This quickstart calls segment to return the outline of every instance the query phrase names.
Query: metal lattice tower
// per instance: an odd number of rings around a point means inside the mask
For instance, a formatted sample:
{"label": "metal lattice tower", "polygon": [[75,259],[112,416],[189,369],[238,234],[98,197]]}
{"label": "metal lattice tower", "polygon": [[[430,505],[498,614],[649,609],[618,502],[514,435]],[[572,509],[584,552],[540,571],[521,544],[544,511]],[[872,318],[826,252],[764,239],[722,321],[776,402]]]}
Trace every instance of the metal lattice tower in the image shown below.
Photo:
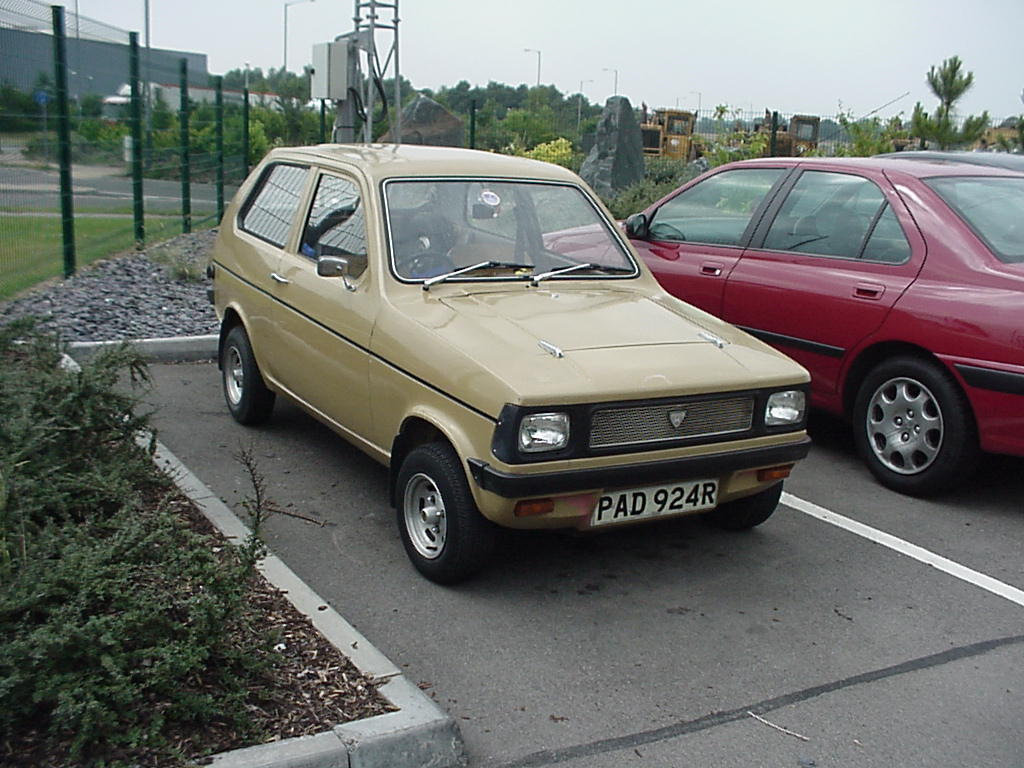
{"label": "metal lattice tower", "polygon": [[[363,90],[362,99],[367,117],[364,127],[364,143],[371,143],[373,139],[373,112],[378,83],[382,84],[390,66],[394,84],[393,106],[394,116],[391,122],[391,133],[396,144],[401,142],[401,82],[399,66],[399,21],[398,12],[399,0],[380,2],[376,0],[355,0],[353,20],[359,47],[366,55],[366,77],[360,85]],[[382,64],[380,59],[376,38],[379,30],[392,31],[392,42]],[[390,22],[381,18],[380,13],[391,9],[392,15]]]}

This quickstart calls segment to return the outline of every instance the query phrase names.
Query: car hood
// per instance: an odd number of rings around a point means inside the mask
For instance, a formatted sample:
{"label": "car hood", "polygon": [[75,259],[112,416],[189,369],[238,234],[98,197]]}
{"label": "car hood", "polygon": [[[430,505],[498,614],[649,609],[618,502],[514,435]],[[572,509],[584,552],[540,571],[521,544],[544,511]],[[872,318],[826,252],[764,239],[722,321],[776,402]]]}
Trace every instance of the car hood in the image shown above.
{"label": "car hood", "polygon": [[[450,293],[432,300],[422,291],[422,300],[434,305],[431,310],[406,314],[423,330],[439,338],[443,364],[434,365],[429,380],[492,414],[506,402],[521,404],[572,403],[673,396],[807,382],[807,373],[797,364],[741,331],[668,295],[605,288],[528,289],[522,286],[509,290]],[[407,343],[418,344],[413,333]]]}

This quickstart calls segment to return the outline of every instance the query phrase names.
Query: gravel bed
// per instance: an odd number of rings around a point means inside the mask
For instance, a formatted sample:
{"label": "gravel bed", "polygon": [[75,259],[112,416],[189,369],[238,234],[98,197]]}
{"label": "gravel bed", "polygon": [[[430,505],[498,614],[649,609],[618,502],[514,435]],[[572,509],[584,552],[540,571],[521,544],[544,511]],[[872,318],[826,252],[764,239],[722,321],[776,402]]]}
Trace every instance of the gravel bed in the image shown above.
{"label": "gravel bed", "polygon": [[[204,271],[217,230],[207,230],[178,237],[142,252],[134,252],[97,262],[80,270],[68,280],[45,284],[15,299],[0,303],[0,325],[28,315],[40,317],[43,328],[57,332],[64,341],[102,341],[216,334],[218,321],[206,293],[209,283]],[[187,272],[198,279],[182,279],[175,276]]]}

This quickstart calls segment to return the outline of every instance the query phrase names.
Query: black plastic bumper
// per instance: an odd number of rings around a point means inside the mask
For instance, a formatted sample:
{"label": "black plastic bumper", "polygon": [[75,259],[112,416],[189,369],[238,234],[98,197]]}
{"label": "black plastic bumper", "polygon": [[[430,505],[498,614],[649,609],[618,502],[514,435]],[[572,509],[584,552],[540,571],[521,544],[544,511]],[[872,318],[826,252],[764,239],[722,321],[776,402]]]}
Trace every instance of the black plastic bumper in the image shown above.
{"label": "black plastic bumper", "polygon": [[793,462],[804,458],[809,452],[811,441],[808,436],[799,442],[782,445],[659,461],[527,475],[508,473],[496,469],[480,459],[469,459],[468,464],[474,479],[480,488],[506,498],[521,498],[574,492],[598,488],[614,488],[658,484],[719,475],[726,472]]}

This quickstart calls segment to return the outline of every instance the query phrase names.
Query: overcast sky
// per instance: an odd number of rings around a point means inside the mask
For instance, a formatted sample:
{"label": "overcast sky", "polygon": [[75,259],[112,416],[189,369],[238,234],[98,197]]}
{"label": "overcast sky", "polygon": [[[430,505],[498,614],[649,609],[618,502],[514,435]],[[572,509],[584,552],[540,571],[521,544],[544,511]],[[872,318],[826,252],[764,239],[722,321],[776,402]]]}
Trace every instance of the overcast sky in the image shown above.
{"label": "overcast sky", "polygon": [[[617,69],[618,92],[637,104],[710,109],[721,103],[735,108],[834,115],[841,107],[859,117],[879,108],[884,118],[902,111],[908,117],[918,100],[930,111],[936,103],[925,82],[928,68],[958,54],[976,82],[958,107],[964,115],[988,110],[997,123],[1007,116],[1024,113],[1024,0],[859,0],[839,3],[834,0],[645,0],[400,0],[400,71],[415,87],[436,89],[465,79],[474,85],[536,83],[538,55],[523,49],[540,50],[540,82],[570,93],[581,92],[598,104],[613,94]],[[243,66],[280,68],[283,54],[284,0],[149,0],[151,46],[206,53],[212,74]],[[288,8],[288,67],[296,71],[311,60],[311,46],[352,30],[353,0],[302,0]],[[77,0],[81,15],[139,32],[144,41],[144,0]],[[390,35],[380,35],[379,44],[390,45]]]}

